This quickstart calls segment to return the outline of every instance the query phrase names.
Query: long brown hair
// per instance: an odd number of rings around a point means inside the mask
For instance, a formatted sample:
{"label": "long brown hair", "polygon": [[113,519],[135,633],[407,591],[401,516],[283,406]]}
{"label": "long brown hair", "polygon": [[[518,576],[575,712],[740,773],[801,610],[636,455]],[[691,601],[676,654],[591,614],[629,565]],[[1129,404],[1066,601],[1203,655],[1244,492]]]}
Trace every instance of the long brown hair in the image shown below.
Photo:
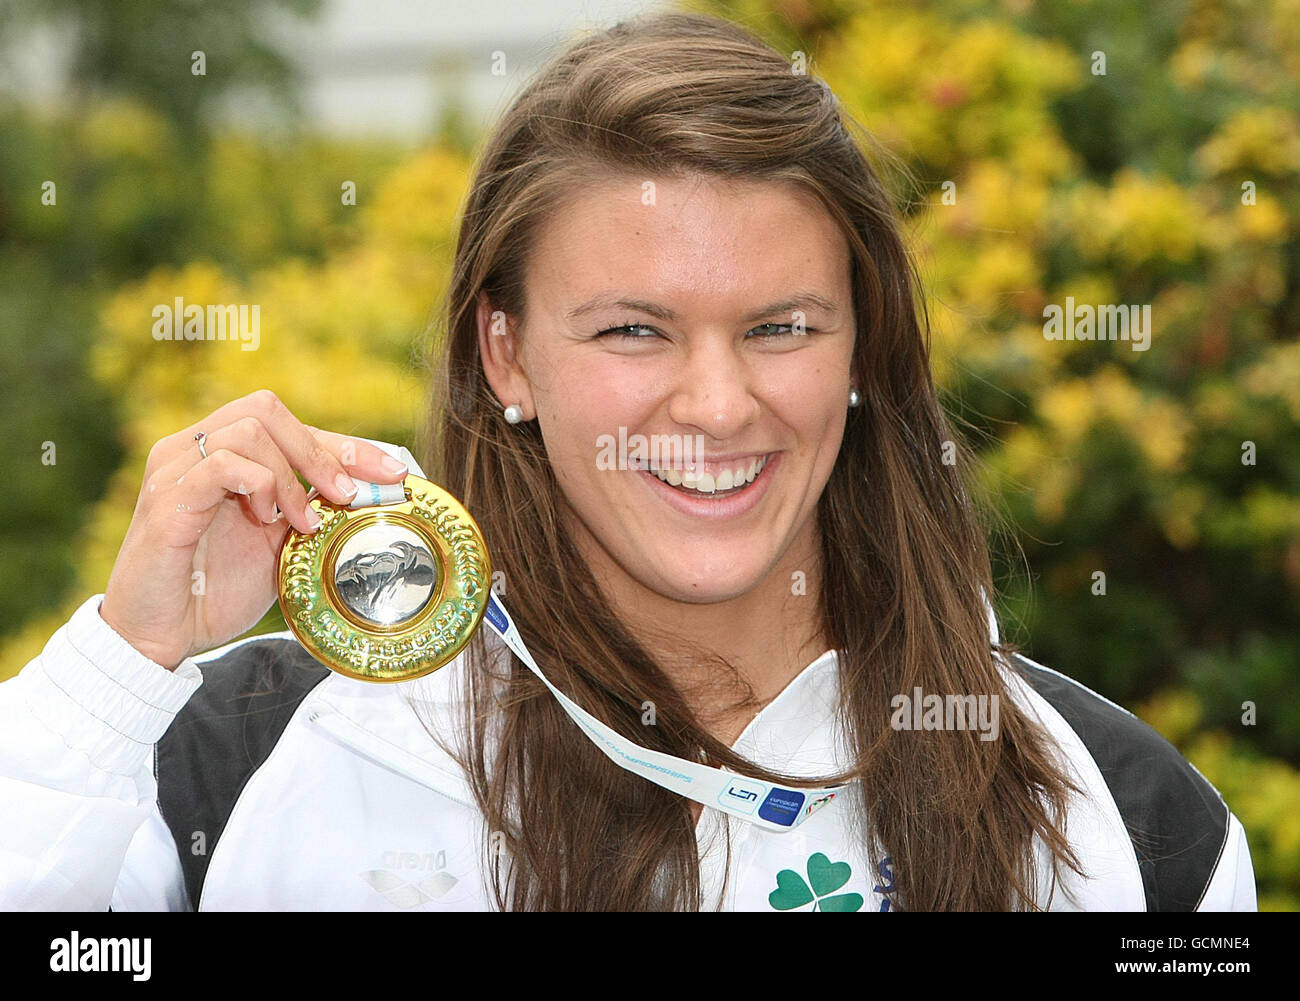
{"label": "long brown hair", "polygon": [[[983,501],[966,485],[974,458],[945,418],[930,373],[928,316],[890,198],[844,121],[870,142],[861,126],[843,114],[830,90],[738,26],[706,16],[674,13],[627,21],[578,41],[547,65],[515,100],[484,145],[463,214],[434,369],[427,469],[474,513],[507,584],[506,602],[542,669],[558,687],[616,730],[649,747],[797,788],[809,779],[766,771],[711,735],[645,646],[636,641],[603,596],[562,524],[560,491],[536,422],[509,426],[485,381],[476,332],[476,297],[517,318],[525,316],[525,262],[540,221],[594,175],[687,175],[793,182],[819,198],[850,240],[856,333],[853,364],[863,403],[850,414],[836,465],[819,503],[822,624],[839,655],[840,724],[857,759],[837,780],[860,780],[846,800],[872,865],[892,856],[897,904],[906,909],[1009,909],[1035,906],[1034,837],[1051,851],[1053,881],[1061,862],[1080,869],[1061,831],[1070,783],[1051,758],[1048,740],[1014,705],[993,659],[983,593],[993,596]],[[466,651],[463,747],[447,747],[462,762],[491,837],[491,892],[502,909],[575,910],[699,909],[703,906],[696,839],[686,800],[612,764],[516,657],[493,661],[479,632]],[[919,687],[927,693],[999,695],[1001,739],[980,741],[977,731],[896,731],[889,725],[891,698]],[[657,726],[640,725],[645,700],[656,706]]]}

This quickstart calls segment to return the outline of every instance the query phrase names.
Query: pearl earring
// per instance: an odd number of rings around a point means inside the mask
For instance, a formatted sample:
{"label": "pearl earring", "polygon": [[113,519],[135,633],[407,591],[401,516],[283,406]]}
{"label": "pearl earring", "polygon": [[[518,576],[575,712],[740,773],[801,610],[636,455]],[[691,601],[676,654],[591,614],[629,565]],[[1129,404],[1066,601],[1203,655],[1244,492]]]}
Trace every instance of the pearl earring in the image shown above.
{"label": "pearl earring", "polygon": [[857,389],[851,389],[849,396],[849,408],[857,407],[861,402],[861,396]]}
{"label": "pearl earring", "polygon": [[505,408],[504,413],[505,420],[511,425],[515,425],[521,422],[523,418],[523,413],[521,407],[515,404],[513,404]]}

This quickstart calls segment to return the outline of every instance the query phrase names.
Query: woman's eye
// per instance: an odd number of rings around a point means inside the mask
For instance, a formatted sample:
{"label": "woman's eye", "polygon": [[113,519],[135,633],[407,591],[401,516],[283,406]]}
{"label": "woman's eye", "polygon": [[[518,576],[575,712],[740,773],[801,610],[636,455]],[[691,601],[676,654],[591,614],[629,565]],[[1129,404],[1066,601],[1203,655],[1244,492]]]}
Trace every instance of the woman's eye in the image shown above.
{"label": "woman's eye", "polygon": [[782,336],[793,332],[793,326],[789,324],[784,324],[766,323],[751,329],[751,333],[756,332],[763,332],[758,335],[764,339]]}
{"label": "woman's eye", "polygon": [[773,340],[815,333],[817,329],[807,326],[797,329],[791,324],[766,323],[751,329],[750,333],[755,335],[756,339]]}
{"label": "woman's eye", "polygon": [[596,337],[612,336],[630,339],[647,339],[647,337],[637,333],[637,331],[644,331],[650,335],[657,333],[652,328],[638,324],[626,324],[605,329],[598,332]]}

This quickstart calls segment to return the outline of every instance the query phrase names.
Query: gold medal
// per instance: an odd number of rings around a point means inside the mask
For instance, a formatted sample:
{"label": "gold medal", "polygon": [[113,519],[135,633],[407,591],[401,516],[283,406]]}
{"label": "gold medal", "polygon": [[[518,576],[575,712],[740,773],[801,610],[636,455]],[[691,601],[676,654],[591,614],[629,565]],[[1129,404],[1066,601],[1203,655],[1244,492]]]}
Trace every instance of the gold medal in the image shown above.
{"label": "gold medal", "polygon": [[474,519],[451,494],[428,480],[409,474],[401,485],[406,500],[348,509],[317,496],[309,503],[321,519],[321,528],[307,536],[291,527],[282,544],[278,564],[279,601],[286,623],[305,648],[327,667],[355,679],[377,682],[407,681],[430,673],[454,659],[478,628],[489,600],[491,571],[486,543]]}

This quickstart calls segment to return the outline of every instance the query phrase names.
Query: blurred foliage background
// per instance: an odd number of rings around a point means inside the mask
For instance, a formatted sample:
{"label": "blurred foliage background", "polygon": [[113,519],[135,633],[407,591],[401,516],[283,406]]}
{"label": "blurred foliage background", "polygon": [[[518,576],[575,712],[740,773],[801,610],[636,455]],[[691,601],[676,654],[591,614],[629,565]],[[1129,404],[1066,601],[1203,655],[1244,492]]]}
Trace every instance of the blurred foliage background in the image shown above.
{"label": "blurred foliage background", "polygon": [[[804,52],[850,113],[907,166],[899,196],[932,302],[935,371],[949,409],[973,430],[990,490],[1014,524],[1030,573],[1008,539],[994,539],[1002,630],[1036,658],[1131,709],[1167,736],[1220,790],[1248,830],[1262,909],[1300,910],[1300,269],[1300,1],[1191,0],[1152,4],[1115,0],[695,0],[687,6],[740,20],[785,53]],[[267,10],[310,17],[315,0],[223,0],[204,5],[205,48],[229,55],[208,87],[158,69],[156,51],[188,35],[196,6],[183,0],[22,0],[0,13],[0,34],[42,19],[76,27],[75,89],[65,108],[39,111],[0,94],[0,441],[10,486],[0,537],[8,573],[0,577],[0,679],[15,674],[83,599],[103,589],[133,505],[151,443],[234,397],[268,385],[310,424],[410,443],[423,411],[425,333],[444,289],[475,142],[454,113],[420,145],[314,136],[295,113],[293,69],[257,32]],[[153,341],[151,308],[180,296],[188,303],[260,303],[261,348],[248,353],[229,343]],[[1153,305],[1150,350],[1135,352],[1127,342],[1056,342],[1043,338],[1043,306],[1075,302]],[[215,125],[210,106],[231,87],[263,94],[284,109],[284,126],[270,133]],[[44,205],[41,185],[53,179],[58,198]],[[340,197],[347,181],[356,184],[356,206]],[[46,442],[56,443],[56,464],[42,463]],[[1105,572],[1106,594],[1093,594],[1096,572]]]}

